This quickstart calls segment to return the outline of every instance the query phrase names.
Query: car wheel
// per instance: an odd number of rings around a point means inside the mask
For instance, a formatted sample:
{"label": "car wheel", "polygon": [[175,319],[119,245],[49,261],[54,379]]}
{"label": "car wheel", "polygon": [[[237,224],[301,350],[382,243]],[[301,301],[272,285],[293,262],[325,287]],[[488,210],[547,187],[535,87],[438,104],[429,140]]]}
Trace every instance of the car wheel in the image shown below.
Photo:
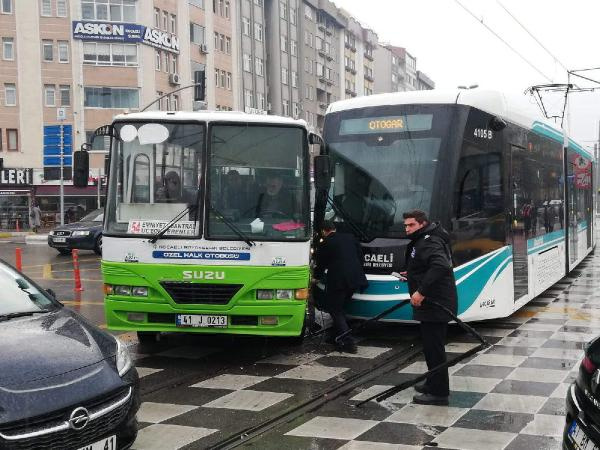
{"label": "car wheel", "polygon": [[94,252],[99,255],[102,255],[102,235],[100,234],[96,240],[95,246],[94,248]]}
{"label": "car wheel", "polygon": [[149,345],[157,343],[159,339],[160,332],[145,332],[139,331],[135,334],[137,334],[138,342],[143,345]]}
{"label": "car wheel", "polygon": [[69,249],[65,249],[59,248],[61,249],[55,249],[62,255],[67,255],[71,254],[71,250]]}

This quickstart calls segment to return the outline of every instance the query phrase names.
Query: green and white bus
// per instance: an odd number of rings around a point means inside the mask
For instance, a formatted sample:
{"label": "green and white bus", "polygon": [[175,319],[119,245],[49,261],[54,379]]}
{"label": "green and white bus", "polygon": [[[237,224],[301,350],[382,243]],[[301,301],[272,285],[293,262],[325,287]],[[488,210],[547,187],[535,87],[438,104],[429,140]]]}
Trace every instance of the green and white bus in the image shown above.
{"label": "green and white bus", "polygon": [[141,342],[154,340],[161,331],[282,336],[299,336],[303,330],[307,308],[311,228],[309,190],[309,142],[318,142],[319,138],[308,131],[305,122],[281,117],[230,112],[155,112],[118,115],[107,130],[111,136],[109,174],[102,248],[102,270],[105,286],[105,310],[108,329],[137,331]]}

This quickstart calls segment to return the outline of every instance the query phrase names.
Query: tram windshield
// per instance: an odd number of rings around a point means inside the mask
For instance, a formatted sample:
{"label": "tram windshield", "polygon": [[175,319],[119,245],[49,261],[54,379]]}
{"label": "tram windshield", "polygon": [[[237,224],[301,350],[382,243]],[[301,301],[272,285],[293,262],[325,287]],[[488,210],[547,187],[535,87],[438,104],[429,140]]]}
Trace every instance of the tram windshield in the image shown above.
{"label": "tram windshield", "polygon": [[388,106],[361,110],[352,110],[328,116],[325,126],[325,136],[332,164],[334,181],[330,193],[330,210],[325,214],[329,218],[334,217],[334,221],[346,223],[365,240],[377,237],[400,237],[405,236],[402,213],[413,208],[431,212],[433,197],[439,184],[438,178],[443,176],[443,156],[441,152],[447,138],[449,114],[444,112],[445,107],[428,108],[420,110],[405,106],[392,108]]}

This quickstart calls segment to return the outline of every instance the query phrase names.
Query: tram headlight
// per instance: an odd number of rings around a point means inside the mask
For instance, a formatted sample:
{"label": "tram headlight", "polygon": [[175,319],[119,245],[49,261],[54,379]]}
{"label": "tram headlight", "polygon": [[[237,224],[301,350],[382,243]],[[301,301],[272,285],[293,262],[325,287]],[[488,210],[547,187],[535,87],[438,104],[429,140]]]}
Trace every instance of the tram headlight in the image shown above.
{"label": "tram headlight", "polygon": [[258,289],[256,292],[256,298],[259,300],[270,300],[274,298],[274,291],[272,290]]}

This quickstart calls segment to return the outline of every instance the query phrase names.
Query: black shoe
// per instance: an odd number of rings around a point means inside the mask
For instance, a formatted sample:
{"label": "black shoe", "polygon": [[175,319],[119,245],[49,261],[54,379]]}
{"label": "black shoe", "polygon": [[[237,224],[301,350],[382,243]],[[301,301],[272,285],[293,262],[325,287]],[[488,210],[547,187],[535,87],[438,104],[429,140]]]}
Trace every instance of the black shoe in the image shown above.
{"label": "black shoe", "polygon": [[413,387],[416,392],[420,394],[426,394],[428,393],[428,389],[426,385],[424,384],[416,384],[418,385],[414,385]]}
{"label": "black shoe", "polygon": [[448,396],[439,396],[431,394],[426,393],[424,394],[417,395],[413,397],[413,403],[417,404],[426,405],[439,405],[446,406],[449,404],[448,400]]}
{"label": "black shoe", "polygon": [[353,342],[346,342],[342,344],[336,344],[336,347],[339,352],[343,352],[352,354],[356,354],[358,351],[356,344]]}

